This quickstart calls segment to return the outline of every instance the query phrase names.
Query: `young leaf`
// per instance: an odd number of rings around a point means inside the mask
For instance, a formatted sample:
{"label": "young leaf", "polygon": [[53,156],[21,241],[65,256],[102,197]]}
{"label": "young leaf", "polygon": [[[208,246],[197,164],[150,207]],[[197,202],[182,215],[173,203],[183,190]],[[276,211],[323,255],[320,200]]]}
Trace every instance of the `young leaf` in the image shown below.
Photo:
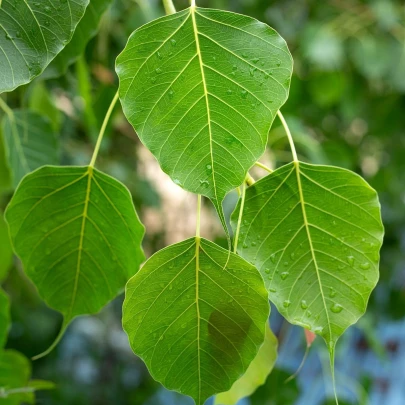
{"label": "young leaf", "polygon": [[263,342],[265,327],[269,312],[269,305],[262,278],[255,268],[238,256],[204,239],[193,238],[168,247],[158,252],[149,259],[141,270],[128,282],[123,310],[123,327],[128,335],[133,351],[144,360],[152,376],[168,388],[190,396],[200,405],[210,396],[230,389],[232,385],[247,369]]}
{"label": "young leaf", "polygon": [[59,164],[59,159],[58,140],[52,128],[50,121],[45,117],[38,114],[38,113],[25,110],[14,110],[10,115],[6,115],[3,119],[2,125],[5,148],[8,162],[12,176],[14,188],[16,187],[22,178],[30,172],[46,164]]}
{"label": "young leaf", "polygon": [[251,395],[260,386],[264,384],[268,376],[271,372],[275,364],[277,357],[277,351],[278,343],[276,338],[270,328],[269,324],[267,324],[264,344],[261,347],[256,356],[243,376],[233,384],[232,388],[228,391],[217,395],[215,399],[215,405],[236,405],[240,399]]}
{"label": "young leaf", "polygon": [[3,0],[0,9],[0,48],[1,52],[0,65],[0,93],[14,90],[18,86],[28,83],[38,76],[71,39],[77,24],[83,16],[89,0],[66,0],[55,3],[48,0],[26,1],[15,1]]}
{"label": "young leaf", "polygon": [[141,247],[144,229],[137,216],[128,190],[116,180],[90,167],[54,167],[46,166],[28,175],[23,179],[9,205],[5,214],[15,251],[22,261],[26,272],[36,286],[40,295],[49,306],[61,312],[64,316],[64,328],[74,316],[97,312],[120,292],[129,278],[137,272],[144,257]]}
{"label": "young leaf", "polygon": [[8,331],[10,323],[9,302],[9,300],[7,295],[0,287],[0,351],[2,350],[4,346],[7,339]]}
{"label": "young leaf", "polygon": [[248,170],[264,152],[270,127],[277,111],[287,99],[292,69],[292,59],[285,42],[272,28],[250,17],[223,11],[192,7],[178,13],[158,19],[136,30],[130,38],[126,47],[117,60],[116,70],[120,80],[120,97],[125,115],[144,143],[158,160],[162,168],[175,182],[186,190],[206,196],[212,200],[224,222],[221,203],[227,193],[242,183]]}
{"label": "young leaf", "polygon": [[52,62],[45,71],[42,77],[45,79],[55,78],[65,74],[69,66],[77,60],[84,51],[89,40],[95,36],[102,16],[111,2],[111,0],[90,0],[90,2],[86,9],[85,13],[76,28],[73,36],[71,40]]}
{"label": "young leaf", "polygon": [[[245,259],[255,264],[262,274],[271,299],[285,318],[290,322],[311,330],[324,338],[332,352],[338,339],[348,327],[356,322],[365,311],[369,297],[378,280],[379,251],[383,237],[383,227],[380,214],[380,205],[376,193],[360,176],[345,169],[294,162],[275,171],[247,189],[246,194],[238,251]],[[236,225],[239,210],[238,206],[233,215],[232,224]]]}
{"label": "young leaf", "polygon": [[9,235],[8,229],[3,217],[3,214],[0,210],[0,283],[5,279],[10,268],[12,263],[13,253]]}
{"label": "young leaf", "polygon": [[9,393],[9,391],[26,387],[31,374],[31,367],[28,359],[20,353],[14,350],[2,350],[0,353],[0,393],[1,403],[7,405],[19,405],[23,403],[33,404],[34,397],[32,392],[23,392]]}

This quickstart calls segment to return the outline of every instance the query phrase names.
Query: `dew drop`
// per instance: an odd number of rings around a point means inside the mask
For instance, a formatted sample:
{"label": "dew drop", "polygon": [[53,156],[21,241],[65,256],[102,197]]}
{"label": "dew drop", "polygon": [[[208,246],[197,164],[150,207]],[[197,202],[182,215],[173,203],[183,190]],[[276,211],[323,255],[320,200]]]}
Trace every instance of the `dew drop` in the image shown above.
{"label": "dew drop", "polygon": [[248,248],[248,246],[246,242],[243,243],[243,248],[246,249]]}
{"label": "dew drop", "polygon": [[161,60],[163,57],[161,53],[159,52],[157,52],[157,57]]}
{"label": "dew drop", "polygon": [[309,309],[306,314],[309,319],[312,315],[312,313]]}
{"label": "dew drop", "polygon": [[175,39],[171,39],[171,41],[170,41],[172,46],[176,46],[177,42]]}
{"label": "dew drop", "polygon": [[280,274],[282,280],[284,280],[289,276],[289,272],[284,272]]}
{"label": "dew drop", "polygon": [[364,270],[368,270],[370,268],[370,264],[369,262],[365,262],[361,264],[360,263],[360,268]]}
{"label": "dew drop", "polygon": [[259,60],[259,58],[254,58],[252,61],[255,63],[257,63]]}
{"label": "dew drop", "polygon": [[162,73],[162,69],[160,68],[158,68],[155,70],[157,74],[158,74]]}
{"label": "dew drop", "polygon": [[287,308],[290,306],[291,302],[289,300],[285,300],[283,303],[283,305],[286,309]]}
{"label": "dew drop", "polygon": [[21,38],[21,32],[19,31],[16,32],[16,37],[19,38]]}
{"label": "dew drop", "polygon": [[293,260],[295,256],[295,253],[291,253],[290,258]]}
{"label": "dew drop", "polygon": [[170,99],[173,99],[174,95],[174,93],[171,89],[168,94]]}
{"label": "dew drop", "polygon": [[274,293],[277,292],[276,288],[270,288],[269,291]]}
{"label": "dew drop", "polygon": [[256,246],[257,243],[254,241],[251,243],[252,246]]}
{"label": "dew drop", "polygon": [[332,298],[336,296],[336,291],[332,288],[331,287],[329,294],[330,297]]}
{"label": "dew drop", "polygon": [[270,270],[271,269],[267,268],[263,271],[267,274],[270,274]]}
{"label": "dew drop", "polygon": [[352,266],[354,265],[354,257],[352,256],[348,256],[347,259],[349,265]]}
{"label": "dew drop", "polygon": [[271,262],[274,263],[275,263],[276,259],[275,254],[272,254],[270,257]]}
{"label": "dew drop", "polygon": [[232,95],[233,93],[234,92],[230,89],[228,89],[227,92],[228,95]]}
{"label": "dew drop", "polygon": [[301,308],[305,310],[306,309],[308,308],[308,304],[307,304],[306,300],[302,300],[301,303]]}
{"label": "dew drop", "polygon": [[336,303],[331,306],[331,311],[334,313],[340,313],[343,309],[343,307],[339,304]]}
{"label": "dew drop", "polygon": [[212,168],[212,166],[210,165],[206,165],[206,169],[210,171]]}
{"label": "dew drop", "polygon": [[247,98],[248,92],[246,90],[242,90],[241,93],[242,98],[245,99]]}

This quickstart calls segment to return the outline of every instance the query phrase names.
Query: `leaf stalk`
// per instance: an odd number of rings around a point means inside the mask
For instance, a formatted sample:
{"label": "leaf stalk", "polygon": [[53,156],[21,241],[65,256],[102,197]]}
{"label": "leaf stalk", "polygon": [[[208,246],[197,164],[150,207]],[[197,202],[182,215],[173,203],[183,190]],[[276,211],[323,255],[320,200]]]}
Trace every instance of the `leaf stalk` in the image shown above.
{"label": "leaf stalk", "polygon": [[163,0],[163,3],[166,14],[169,15],[176,13],[176,10],[172,0]]}
{"label": "leaf stalk", "polygon": [[292,137],[291,132],[285,119],[280,110],[277,113],[280,120],[284,128],[288,138],[290,144],[291,150],[293,156],[293,160],[298,163],[298,159],[296,151],[294,142]]}
{"label": "leaf stalk", "polygon": [[105,132],[115,106],[119,98],[119,92],[117,91],[110,105],[103,122],[96,144],[91,161],[89,165],[90,167],[94,167],[100,148]]}

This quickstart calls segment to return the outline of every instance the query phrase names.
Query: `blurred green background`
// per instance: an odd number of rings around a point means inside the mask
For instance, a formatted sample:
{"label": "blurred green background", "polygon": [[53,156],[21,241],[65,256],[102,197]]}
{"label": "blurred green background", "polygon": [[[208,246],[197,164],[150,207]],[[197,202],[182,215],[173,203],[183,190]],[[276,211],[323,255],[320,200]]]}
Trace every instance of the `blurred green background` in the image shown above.
{"label": "blurred green background", "polygon": [[[342,166],[360,173],[379,192],[386,232],[380,267],[381,280],[371,299],[367,313],[357,325],[350,328],[338,344],[336,367],[338,392],[343,404],[405,405],[405,186],[405,6],[403,1],[378,0],[374,1],[348,0],[198,0],[198,5],[234,11],[252,16],[271,25],[286,39],[295,62],[290,98],[282,110],[292,130],[300,157],[304,161]],[[165,390],[150,377],[144,364],[132,354],[121,326],[122,295],[96,316],[75,319],[55,352],[33,364],[33,377],[55,381],[56,390],[37,393],[37,404],[101,405],[108,404],[154,405],[191,404],[190,400]],[[118,84],[114,69],[115,58],[121,52],[131,32],[141,25],[163,14],[162,2],[155,0],[115,0],[102,19],[98,35],[90,41],[82,58],[72,65],[64,77],[45,81],[40,78],[8,95],[7,102],[12,107],[28,106],[50,117],[62,140],[64,164],[85,164],[89,161],[98,129]],[[195,197],[182,191],[163,174],[151,154],[143,147],[118,107],[111,122],[98,162],[99,168],[123,181],[129,188],[147,229],[144,247],[148,256],[166,245],[191,236],[194,230]],[[273,307],[271,325],[279,340],[279,358],[275,369],[264,386],[242,404],[263,405],[322,405],[333,404],[327,356],[322,342],[317,339],[298,378],[285,385],[284,380],[297,369],[306,346],[302,329],[286,324]],[[16,259],[3,286],[11,298],[12,326],[6,348],[17,349],[29,357],[46,349],[59,331],[61,317],[41,303],[32,285],[25,277]],[[284,131],[276,119],[269,136],[269,149],[261,161],[273,168],[291,161],[291,157]],[[207,204],[203,211],[203,235],[219,241],[224,238],[213,209]],[[0,183],[0,208],[4,209],[11,196],[8,186]],[[233,209],[237,196],[231,195],[226,201],[227,213]],[[174,2],[179,10],[187,6],[187,2],[179,0]],[[257,168],[255,178],[266,174]]]}

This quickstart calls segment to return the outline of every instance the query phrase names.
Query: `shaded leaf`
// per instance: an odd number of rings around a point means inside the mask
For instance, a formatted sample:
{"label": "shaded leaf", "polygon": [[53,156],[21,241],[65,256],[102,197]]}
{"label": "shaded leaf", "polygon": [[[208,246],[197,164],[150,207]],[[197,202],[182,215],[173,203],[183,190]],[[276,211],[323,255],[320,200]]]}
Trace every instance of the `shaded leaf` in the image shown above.
{"label": "shaded leaf", "polygon": [[31,374],[31,368],[29,360],[22,354],[14,350],[7,350],[3,351],[0,351],[0,403],[3,405],[19,405],[22,403],[34,404],[34,396],[32,392],[21,392],[21,388],[26,388]]}
{"label": "shaded leaf", "polygon": [[6,293],[0,288],[0,351],[2,350],[4,346],[7,339],[8,331],[10,324],[9,299]]}
{"label": "shaded leaf", "polygon": [[227,193],[242,183],[247,171],[264,152],[270,127],[277,111],[287,99],[292,69],[292,59],[285,42],[272,28],[250,17],[223,11],[191,7],[178,13],[158,19],[136,30],[130,38],[126,47],[117,60],[116,70],[120,80],[120,96],[124,112],[143,142],[157,158],[163,170],[168,173],[174,182],[189,191],[204,195],[213,201],[224,225],[221,203]]}
{"label": "shaded leaf", "polygon": [[3,214],[0,210],[0,283],[5,279],[10,268],[12,264],[13,252],[10,240],[8,228],[3,218]]}
{"label": "shaded leaf", "polygon": [[123,310],[123,326],[128,335],[133,351],[144,360],[152,376],[168,388],[190,396],[200,405],[210,396],[229,389],[232,385],[247,369],[263,341],[269,310],[267,295],[261,276],[255,268],[238,256],[204,239],[193,238],[168,247],[158,252],[149,259],[141,270],[128,282]]}
{"label": "shaded leaf", "polygon": [[49,306],[61,312],[65,318],[65,324],[78,315],[97,312],[120,292],[129,278],[137,272],[144,257],[141,247],[144,230],[137,216],[128,190],[118,181],[90,167],[53,167],[47,166],[40,169],[25,177],[18,188],[6,211],[6,217],[15,251],[22,261],[26,272],[36,286],[40,295]]}
{"label": "shaded leaf", "polygon": [[43,75],[44,79],[54,78],[58,77],[66,73],[68,67],[77,60],[84,51],[89,40],[95,36],[102,16],[111,2],[111,0],[90,0],[90,2],[86,9],[85,13],[76,28],[73,36],[71,40],[52,62],[45,71]]}
{"label": "shaded leaf", "polygon": [[27,174],[43,165],[59,163],[59,142],[52,128],[50,121],[45,117],[35,112],[24,110],[14,110],[12,114],[4,116],[2,124],[6,155],[10,169],[13,181],[13,186],[16,187],[22,178]]}
{"label": "shaded leaf", "polygon": [[70,40],[78,23],[83,16],[89,0],[68,0],[53,2],[48,0],[26,1],[3,0],[0,9],[0,48],[1,52],[0,65],[0,93],[13,90],[19,86],[28,83],[41,73]]}
{"label": "shaded leaf", "polygon": [[[365,311],[369,297],[378,280],[379,251],[382,243],[383,235],[379,203],[376,192],[359,176],[347,170],[328,166],[318,166],[295,162],[282,167],[247,189],[238,252],[247,260],[255,263],[262,274],[271,299],[285,318],[290,322],[304,327],[323,337],[332,351],[339,336],[362,316]],[[236,227],[238,206],[233,215],[232,224]]]}
{"label": "shaded leaf", "polygon": [[268,376],[271,372],[277,359],[277,350],[278,344],[277,339],[271,330],[269,325],[267,323],[265,340],[255,358],[249,366],[246,372],[240,379],[235,382],[230,390],[216,396],[215,400],[215,404],[222,405],[236,405],[240,399],[250,396],[260,386],[264,384]]}
{"label": "shaded leaf", "polygon": [[12,189],[11,182],[11,178],[8,166],[6,162],[6,157],[2,132],[1,125],[0,126],[0,194],[6,191],[6,192],[11,190]]}

